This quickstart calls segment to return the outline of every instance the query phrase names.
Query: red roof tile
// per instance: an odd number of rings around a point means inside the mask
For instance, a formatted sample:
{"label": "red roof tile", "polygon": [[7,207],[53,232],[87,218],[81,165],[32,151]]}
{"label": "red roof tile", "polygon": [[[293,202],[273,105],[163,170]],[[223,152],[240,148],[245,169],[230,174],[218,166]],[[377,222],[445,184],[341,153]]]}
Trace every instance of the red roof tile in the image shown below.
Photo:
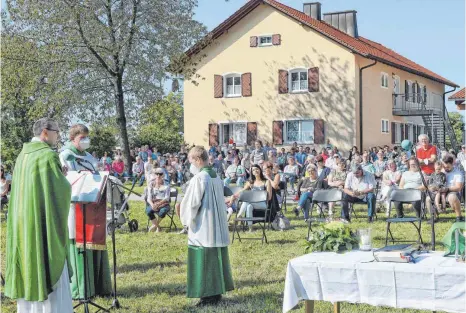
{"label": "red roof tile", "polygon": [[464,88],[463,88],[449,97],[448,100],[464,100],[465,98],[465,91],[466,87]]}
{"label": "red roof tile", "polygon": [[[293,18],[329,38],[346,47],[352,51],[370,59],[376,60],[380,62],[433,80],[453,87],[459,87],[458,85],[402,56],[394,51],[380,44],[360,36],[357,38],[351,36],[339,30],[324,22],[312,18],[302,12],[285,5],[275,0],[250,0],[242,7],[231,16],[209,33],[208,37],[215,39],[219,37],[229,28],[235,24],[260,4],[265,3],[275,8],[281,12]],[[185,53],[190,56],[198,52],[203,47],[196,45]]]}

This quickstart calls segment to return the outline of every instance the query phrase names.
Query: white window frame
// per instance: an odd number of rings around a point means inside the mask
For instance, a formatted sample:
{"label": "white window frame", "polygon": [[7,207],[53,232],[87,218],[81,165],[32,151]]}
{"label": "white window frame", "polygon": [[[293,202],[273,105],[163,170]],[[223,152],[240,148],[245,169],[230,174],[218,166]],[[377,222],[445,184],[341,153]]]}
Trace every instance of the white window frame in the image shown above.
{"label": "white window frame", "polygon": [[382,72],[381,73],[381,87],[385,89],[388,89],[389,88],[388,77],[389,79],[388,73]]}
{"label": "white window frame", "polygon": [[[219,132],[218,136],[220,145],[224,144],[228,144],[228,142],[223,142],[224,135],[223,130],[223,126],[228,124],[229,125],[231,130],[233,129],[235,123],[236,124],[242,124],[244,125],[246,130],[245,141],[243,142],[237,142],[235,137],[234,139],[237,146],[242,146],[246,145],[247,141],[247,121],[239,120],[241,121],[221,121],[217,123],[219,126]],[[228,137],[229,140],[231,134],[231,132]]]}
{"label": "white window frame", "polygon": [[[289,73],[288,85],[290,93],[302,93],[309,92],[308,79],[308,68],[302,67],[300,67],[298,68],[291,69],[287,72]],[[301,72],[305,72],[306,74],[306,87],[305,89],[301,89],[301,80],[299,80],[300,89],[298,90],[293,90],[292,85],[293,87],[292,74],[297,73],[299,78]]]}
{"label": "white window frame", "polygon": [[[229,98],[242,97],[242,77],[241,79],[242,73],[227,73],[223,75],[223,80],[224,96],[225,98]],[[227,81],[228,78],[233,78],[233,90],[236,86],[234,83],[234,81],[236,77],[239,77],[240,81],[239,88],[239,94],[228,94]]]}
{"label": "white window frame", "polygon": [[[388,119],[381,119],[381,133],[384,134],[389,134],[390,132],[390,123]],[[386,124],[386,128],[384,131],[384,122]]]}
{"label": "white window frame", "polygon": [[314,144],[314,132],[312,135],[312,141],[305,141],[301,140],[302,138],[302,127],[301,122],[299,125],[300,139],[298,140],[287,141],[288,135],[288,129],[287,122],[297,122],[295,121],[304,122],[302,121],[308,122],[312,122],[313,124],[313,129],[314,127],[314,123],[315,119],[309,118],[293,118],[289,119],[283,120],[283,143],[286,145],[296,142],[299,144]]}
{"label": "white window frame", "polygon": [[[258,45],[259,47],[263,47],[272,46],[273,44],[272,42],[273,38],[272,40],[272,35],[265,34],[267,35],[262,35],[258,37]],[[270,42],[265,43],[261,43],[261,38],[270,38]]]}

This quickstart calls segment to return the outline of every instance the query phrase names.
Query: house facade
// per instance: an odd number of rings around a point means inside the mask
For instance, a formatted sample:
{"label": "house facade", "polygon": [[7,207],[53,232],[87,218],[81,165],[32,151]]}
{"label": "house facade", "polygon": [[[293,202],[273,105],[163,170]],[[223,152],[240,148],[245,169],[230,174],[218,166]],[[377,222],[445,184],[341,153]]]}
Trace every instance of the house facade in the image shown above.
{"label": "house facade", "polygon": [[455,84],[421,67],[379,44],[358,35],[355,10],[321,15],[321,3],[304,4],[303,12],[293,9],[273,0],[251,0],[210,33],[211,43],[206,46],[195,46],[187,52],[192,64],[196,63],[196,83],[184,82],[184,115],[185,141],[190,144],[210,145],[227,143],[232,139],[239,145],[252,145],[256,139],[272,143],[276,146],[288,146],[295,142],[320,148],[328,140],[342,151],[348,151],[354,145],[364,148],[375,145],[396,144],[405,139],[414,140],[418,134],[428,132],[426,113],[443,110],[442,101],[445,85],[455,86]]}

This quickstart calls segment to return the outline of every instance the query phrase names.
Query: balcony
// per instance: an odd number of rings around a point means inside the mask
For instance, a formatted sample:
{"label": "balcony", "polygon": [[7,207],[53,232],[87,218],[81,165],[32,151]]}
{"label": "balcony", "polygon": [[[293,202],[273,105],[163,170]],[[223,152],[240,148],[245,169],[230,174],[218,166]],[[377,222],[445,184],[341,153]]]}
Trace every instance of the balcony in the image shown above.
{"label": "balcony", "polygon": [[432,93],[405,93],[401,94],[393,94],[393,115],[402,116],[420,116],[436,114],[441,114],[443,105],[442,96]]}

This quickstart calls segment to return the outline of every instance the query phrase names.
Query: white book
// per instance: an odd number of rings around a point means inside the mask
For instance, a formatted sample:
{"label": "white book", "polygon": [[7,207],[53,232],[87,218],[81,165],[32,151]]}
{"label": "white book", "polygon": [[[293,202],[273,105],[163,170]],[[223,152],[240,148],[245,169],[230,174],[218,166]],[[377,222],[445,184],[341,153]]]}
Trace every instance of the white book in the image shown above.
{"label": "white book", "polygon": [[71,200],[72,203],[96,203],[100,200],[102,193],[105,188],[109,172],[98,172],[98,174],[94,174],[88,171],[69,171],[66,177],[72,187]]}

